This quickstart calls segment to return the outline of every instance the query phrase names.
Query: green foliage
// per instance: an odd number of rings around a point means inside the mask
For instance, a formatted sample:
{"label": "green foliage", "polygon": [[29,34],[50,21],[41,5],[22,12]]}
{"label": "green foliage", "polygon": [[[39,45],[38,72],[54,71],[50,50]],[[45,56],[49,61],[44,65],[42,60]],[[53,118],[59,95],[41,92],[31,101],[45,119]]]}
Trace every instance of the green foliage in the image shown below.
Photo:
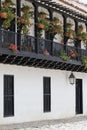
{"label": "green foliage", "polygon": [[75,38],[75,33],[73,29],[67,28],[65,35],[67,37],[71,38],[71,39]]}
{"label": "green foliage", "polygon": [[59,56],[62,60],[67,61],[69,61],[69,57],[67,56],[67,52],[66,54],[63,50],[62,52],[60,52]]}
{"label": "green foliage", "polygon": [[87,56],[83,56],[81,59],[82,63],[87,70]]}
{"label": "green foliage", "polygon": [[4,7],[4,5],[1,9],[1,12],[6,12],[7,13],[7,17],[4,21],[2,25],[2,27],[7,29],[8,28],[9,28],[12,20],[14,19],[15,15],[11,7]]}
{"label": "green foliage", "polygon": [[[23,5],[23,7],[21,9],[23,13],[21,17],[18,18],[18,31],[22,25],[21,32],[22,30],[23,34],[28,34],[29,30],[30,26],[31,28],[32,23],[30,21],[31,18],[33,18],[33,11],[31,11],[31,8],[29,6],[25,5]],[[22,23],[21,24],[20,19],[24,19],[24,23]]]}

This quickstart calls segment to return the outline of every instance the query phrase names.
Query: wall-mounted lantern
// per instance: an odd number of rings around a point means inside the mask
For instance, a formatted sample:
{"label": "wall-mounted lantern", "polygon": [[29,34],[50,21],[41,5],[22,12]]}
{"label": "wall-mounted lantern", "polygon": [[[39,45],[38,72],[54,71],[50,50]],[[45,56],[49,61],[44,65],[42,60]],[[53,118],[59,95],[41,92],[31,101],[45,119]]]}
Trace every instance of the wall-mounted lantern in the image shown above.
{"label": "wall-mounted lantern", "polygon": [[74,85],[75,83],[75,77],[73,73],[71,72],[70,76],[69,77],[69,81],[71,85]]}

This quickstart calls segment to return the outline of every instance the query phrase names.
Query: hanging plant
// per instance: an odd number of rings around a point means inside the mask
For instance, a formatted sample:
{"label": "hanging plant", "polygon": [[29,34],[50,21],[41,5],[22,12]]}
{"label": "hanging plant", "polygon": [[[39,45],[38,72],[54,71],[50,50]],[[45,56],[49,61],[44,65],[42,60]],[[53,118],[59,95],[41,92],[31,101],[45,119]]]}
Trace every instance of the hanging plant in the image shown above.
{"label": "hanging plant", "polygon": [[14,19],[15,15],[12,8],[10,7],[5,7],[3,6],[0,11],[0,16],[3,21],[2,27],[6,29],[10,27],[11,21]]}
{"label": "hanging plant", "polygon": [[43,30],[48,30],[49,26],[49,21],[45,19],[40,19],[39,19],[37,24],[36,22],[36,24],[38,28],[38,36],[41,37],[42,35]]}
{"label": "hanging plant", "polygon": [[76,36],[76,39],[80,41],[85,41],[83,42],[87,41],[87,32],[78,32]]}
{"label": "hanging plant", "polygon": [[[32,8],[28,6],[23,4],[21,10],[24,14],[30,12],[30,11]],[[32,13],[33,13],[33,12],[32,11]]]}
{"label": "hanging plant", "polygon": [[50,32],[50,33],[57,34],[57,33],[62,35],[63,31],[62,25],[61,24],[55,25],[53,24],[55,23],[51,23],[50,28],[49,26]]}
{"label": "hanging plant", "polygon": [[28,34],[29,30],[29,29],[32,25],[31,21],[30,20],[32,17],[33,19],[33,12],[32,12],[30,7],[26,5],[22,5],[24,6],[21,8],[22,13],[23,12],[22,16],[18,18],[18,30],[20,30],[24,33],[22,34]]}

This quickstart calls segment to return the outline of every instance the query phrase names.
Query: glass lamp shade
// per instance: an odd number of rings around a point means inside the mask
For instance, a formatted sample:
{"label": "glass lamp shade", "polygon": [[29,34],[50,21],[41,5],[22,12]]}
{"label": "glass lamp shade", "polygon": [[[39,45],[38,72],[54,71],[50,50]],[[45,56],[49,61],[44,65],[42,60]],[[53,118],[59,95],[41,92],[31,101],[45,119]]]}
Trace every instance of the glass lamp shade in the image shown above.
{"label": "glass lamp shade", "polygon": [[74,85],[75,83],[75,77],[73,73],[71,73],[69,77],[69,81],[71,85]]}

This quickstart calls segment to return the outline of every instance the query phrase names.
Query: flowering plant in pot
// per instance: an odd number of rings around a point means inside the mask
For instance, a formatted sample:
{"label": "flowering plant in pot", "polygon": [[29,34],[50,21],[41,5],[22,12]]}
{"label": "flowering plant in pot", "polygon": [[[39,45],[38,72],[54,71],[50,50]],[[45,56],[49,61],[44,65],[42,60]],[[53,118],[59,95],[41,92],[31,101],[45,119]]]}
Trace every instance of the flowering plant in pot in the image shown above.
{"label": "flowering plant in pot", "polygon": [[2,9],[1,8],[0,16],[3,21],[2,27],[7,29],[10,25],[12,20],[14,19],[15,15],[13,11],[7,7]]}
{"label": "flowering plant in pot", "polygon": [[38,36],[41,37],[42,35],[42,31],[44,30],[48,30],[50,24],[48,20],[46,19],[40,19],[39,18],[38,23],[36,23],[38,30]]}
{"label": "flowering plant in pot", "polygon": [[19,51],[17,50],[17,46],[16,45],[12,43],[12,44],[9,45],[9,49],[14,52],[15,52]]}

